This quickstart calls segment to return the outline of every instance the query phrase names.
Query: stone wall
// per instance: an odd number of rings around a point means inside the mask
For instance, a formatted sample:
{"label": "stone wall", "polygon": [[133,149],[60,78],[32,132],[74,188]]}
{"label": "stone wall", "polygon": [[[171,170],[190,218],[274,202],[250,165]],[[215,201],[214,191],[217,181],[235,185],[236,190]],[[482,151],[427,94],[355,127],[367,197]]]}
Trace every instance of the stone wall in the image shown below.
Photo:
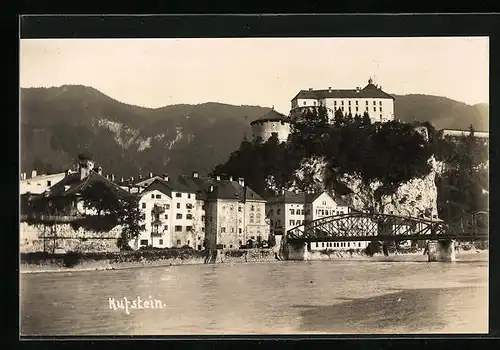
{"label": "stone wall", "polygon": [[117,244],[117,240],[120,236],[121,230],[121,226],[116,226],[108,232],[96,232],[79,228],[75,230],[70,224],[56,224],[52,225],[38,224],[29,224],[25,222],[20,222],[20,253],[37,252],[66,252],[70,251],[89,252],[108,252],[119,251]]}

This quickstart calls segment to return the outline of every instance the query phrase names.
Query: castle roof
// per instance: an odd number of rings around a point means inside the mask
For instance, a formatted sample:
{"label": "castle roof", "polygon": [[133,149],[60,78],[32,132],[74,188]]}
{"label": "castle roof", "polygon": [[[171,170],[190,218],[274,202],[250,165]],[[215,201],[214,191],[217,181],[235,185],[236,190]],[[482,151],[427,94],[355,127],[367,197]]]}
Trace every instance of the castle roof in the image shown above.
{"label": "castle roof", "polygon": [[291,122],[290,118],[278,112],[273,109],[267,113],[262,117],[259,118],[255,120],[250,123],[252,126],[252,124],[260,122],[275,121]]}
{"label": "castle roof", "polygon": [[340,89],[310,90],[301,90],[292,100],[292,101],[298,98],[309,99],[341,98],[370,98],[395,99],[394,97],[387,93],[382,90],[381,88],[374,85],[370,79],[368,84],[362,89],[346,89],[338,90]]}

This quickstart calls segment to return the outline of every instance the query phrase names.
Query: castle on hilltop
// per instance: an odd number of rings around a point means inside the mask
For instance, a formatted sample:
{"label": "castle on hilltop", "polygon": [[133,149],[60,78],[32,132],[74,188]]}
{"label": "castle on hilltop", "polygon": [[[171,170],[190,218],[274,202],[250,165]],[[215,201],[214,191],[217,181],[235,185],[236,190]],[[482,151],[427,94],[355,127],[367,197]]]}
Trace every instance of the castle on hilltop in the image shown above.
{"label": "castle on hilltop", "polygon": [[370,78],[367,85],[363,88],[357,87],[354,89],[335,90],[330,87],[323,90],[314,90],[311,88],[307,90],[301,90],[291,101],[291,109],[288,116],[283,115],[273,109],[262,117],[251,122],[252,132],[254,139],[260,138],[265,141],[275,134],[280,141],[286,141],[291,130],[291,124],[307,110],[311,110],[316,109],[321,106],[326,107],[330,122],[333,122],[335,111],[340,110],[345,114],[360,115],[367,113],[372,123],[377,122],[386,122],[394,119],[394,97],[383,91],[381,86],[374,84],[372,79]]}

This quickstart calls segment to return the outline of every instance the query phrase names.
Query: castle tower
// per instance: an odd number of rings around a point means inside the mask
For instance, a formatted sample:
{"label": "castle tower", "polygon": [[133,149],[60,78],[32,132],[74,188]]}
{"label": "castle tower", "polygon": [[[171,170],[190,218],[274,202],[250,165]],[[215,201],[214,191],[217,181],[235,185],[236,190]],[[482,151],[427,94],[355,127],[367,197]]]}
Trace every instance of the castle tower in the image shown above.
{"label": "castle tower", "polygon": [[273,109],[266,114],[262,117],[251,122],[250,124],[252,128],[253,139],[255,140],[259,137],[265,143],[271,136],[276,135],[280,142],[286,142],[291,131],[291,122],[290,118],[274,110],[274,106]]}

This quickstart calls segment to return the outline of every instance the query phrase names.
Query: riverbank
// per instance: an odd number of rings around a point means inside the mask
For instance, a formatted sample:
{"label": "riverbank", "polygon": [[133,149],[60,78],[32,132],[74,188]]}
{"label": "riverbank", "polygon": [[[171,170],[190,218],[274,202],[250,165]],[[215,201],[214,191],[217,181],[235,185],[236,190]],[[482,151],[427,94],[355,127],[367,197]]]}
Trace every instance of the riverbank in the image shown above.
{"label": "riverbank", "polygon": [[[205,264],[205,253],[202,251],[173,249],[167,250],[141,251],[113,253],[75,253],[59,254],[33,253],[21,254],[20,273],[70,272],[77,271],[98,271],[128,269],[146,267],[190,265]],[[427,262],[427,256],[422,249],[417,250],[392,253],[388,256],[377,254],[370,256],[365,255],[362,251],[318,251],[309,253],[308,260],[345,260],[383,262]],[[219,251],[215,263],[220,264],[265,263],[281,263],[275,257],[275,251],[271,249],[250,249],[246,250],[239,250]],[[488,250],[482,250],[473,248],[465,250],[459,248],[456,252],[457,261],[466,256],[476,255],[485,260],[488,256]]]}

